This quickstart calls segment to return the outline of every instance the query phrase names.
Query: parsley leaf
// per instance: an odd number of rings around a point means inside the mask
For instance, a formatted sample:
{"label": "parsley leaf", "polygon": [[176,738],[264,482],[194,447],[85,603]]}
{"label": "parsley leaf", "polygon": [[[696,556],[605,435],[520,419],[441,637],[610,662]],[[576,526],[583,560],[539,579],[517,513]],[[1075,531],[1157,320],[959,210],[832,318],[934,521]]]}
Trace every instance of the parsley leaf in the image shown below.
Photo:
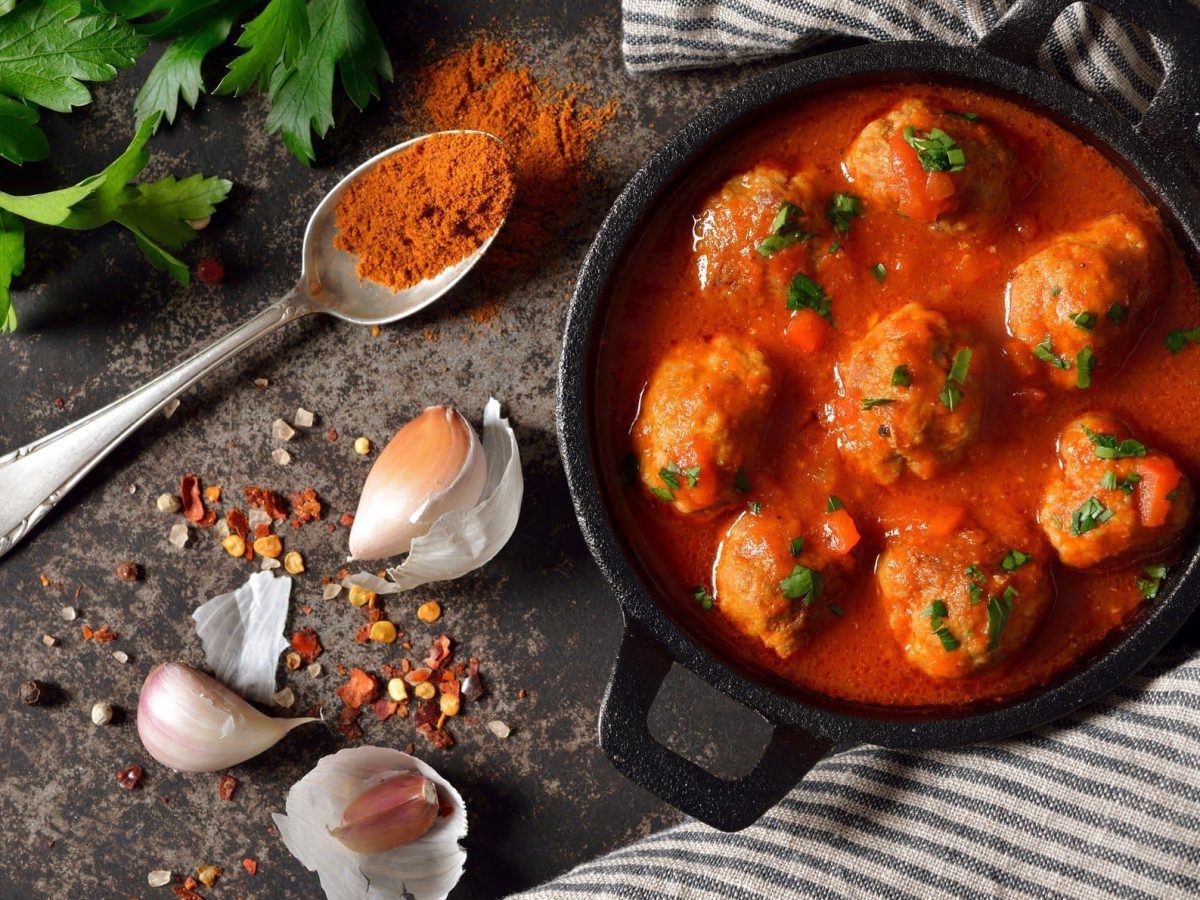
{"label": "parsley leaf", "polygon": [[789,575],[780,582],[779,587],[784,597],[791,600],[801,599],[806,607],[820,597],[823,591],[823,579],[819,572],[797,563]]}
{"label": "parsley leaf", "polygon": [[190,107],[194,108],[204,88],[201,66],[207,54],[226,40],[234,23],[233,14],[218,15],[193,32],[181,36],[172,41],[151,70],[134,100],[135,119],[139,123],[160,112],[168,123],[175,121],[180,98]]}
{"label": "parsley leaf", "polygon": [[856,196],[842,192],[836,192],[831,196],[830,205],[826,214],[836,232],[842,235],[850,234],[852,220],[863,213],[863,202]]}
{"label": "parsley leaf", "polygon": [[1136,457],[1146,457],[1147,449],[1144,444],[1132,438],[1128,438],[1120,441],[1112,434],[1097,432],[1082,424],[1083,430],[1088,438],[1095,446],[1094,452],[1097,457],[1103,459],[1114,459]]}
{"label": "parsley leaf", "polygon": [[789,284],[786,304],[786,308],[790,310],[797,310],[805,308],[811,309],[828,321],[832,322],[831,311],[831,298],[826,295],[822,287],[814,280],[801,272],[797,272]]}
{"label": "parsley leaf", "polygon": [[881,284],[885,281],[887,273],[885,265],[881,262],[876,262],[871,268],[871,275]]}
{"label": "parsley leaf", "polygon": [[1068,371],[1071,367],[1071,363],[1061,356],[1055,354],[1053,350],[1051,337],[1048,333],[1042,341],[1034,347],[1033,353],[1036,358],[1057,368]]}
{"label": "parsley leaf", "polygon": [[909,387],[912,382],[912,377],[907,365],[902,364],[895,367],[892,374],[890,382],[892,386]]}
{"label": "parsley leaf", "polygon": [[17,163],[46,157],[46,138],[37,125],[37,106],[63,113],[91,102],[91,94],[83,82],[108,81],[119,69],[130,66],[146,47],[146,41],[119,17],[93,3],[84,4],[70,0],[26,0],[0,19],[0,125],[0,156]]}
{"label": "parsley leaf", "polygon": [[745,467],[740,466],[736,471],[733,488],[735,492],[742,493],[749,493],[751,490],[751,485],[749,477]]}
{"label": "parsley leaf", "polygon": [[827,502],[826,513],[831,513],[844,508],[844,503],[835,495],[830,495]]}
{"label": "parsley leaf", "polygon": [[1167,573],[1168,566],[1161,564],[1143,566],[1142,571],[1146,577],[1137,579],[1137,586],[1143,598],[1149,600],[1157,597],[1161,584]]}
{"label": "parsley leaf", "polygon": [[310,38],[309,23],[304,0],[272,0],[258,16],[246,23],[241,34],[234,43],[245,51],[230,62],[227,73],[214,91],[218,94],[231,94],[238,96],[250,90],[264,91],[268,88],[272,71],[281,60],[284,66],[294,66]]}
{"label": "parsley leaf", "polygon": [[1076,353],[1077,389],[1089,389],[1091,385],[1091,378],[1096,362],[1094,353],[1090,345],[1086,345]]}
{"label": "parsley leaf", "polygon": [[714,605],[714,599],[708,589],[703,585],[697,585],[692,590],[692,595],[700,607],[705,610],[711,610]]}
{"label": "parsley leaf", "polygon": [[803,551],[805,542],[803,537],[793,537],[789,543],[789,549],[792,556],[796,557],[800,556]]}
{"label": "parsley leaf", "polygon": [[1114,324],[1119,324],[1128,316],[1128,307],[1115,301],[1109,308],[1106,313],[1106,317]]}
{"label": "parsley leaf", "polygon": [[1001,635],[1010,617],[1018,591],[1010,585],[1006,588],[1001,596],[990,598],[987,609],[987,634],[988,638],[987,649],[994,650],[998,648]]}
{"label": "parsley leaf", "polygon": [[1097,322],[1097,318],[1093,313],[1086,311],[1081,311],[1069,315],[1068,318],[1079,328],[1089,332],[1094,331]]}
{"label": "parsley leaf", "polygon": [[305,51],[292,66],[280,66],[273,71],[269,86],[271,108],[266,121],[267,133],[280,132],[285,145],[300,161],[310,164],[314,159],[312,132],[322,137],[334,123],[332,98],[335,66],[343,89],[357,108],[362,109],[371,98],[379,95],[378,77],[390,81],[393,76],[389,58],[363,0],[309,0],[308,17],[311,35]]}
{"label": "parsley leaf", "polygon": [[870,410],[876,407],[892,404],[894,400],[890,398],[863,398],[861,402],[861,406],[864,411]]}
{"label": "parsley leaf", "polygon": [[802,229],[796,220],[803,216],[803,210],[791,203],[785,200],[780,206],[771,224],[769,235],[757,246],[757,252],[764,257],[768,257],[777,252],[812,237],[811,233]]}
{"label": "parsley leaf", "polygon": [[970,348],[963,348],[956,352],[944,386],[939,395],[940,400],[952,413],[965,396],[962,387],[965,383],[973,353]]}
{"label": "parsley leaf", "polygon": [[1087,533],[1111,519],[1115,512],[1106,506],[1093,495],[1079,508],[1073,512],[1070,527],[1070,534],[1074,536],[1080,536]]}
{"label": "parsley leaf", "polygon": [[1171,331],[1164,339],[1164,344],[1169,351],[1174,354],[1181,351],[1190,344],[1200,343],[1200,326],[1192,329]]}
{"label": "parsley leaf", "polygon": [[12,279],[20,274],[24,266],[24,226],[21,219],[0,208],[0,333],[12,332],[16,327],[16,317],[11,302],[10,287]]}
{"label": "parsley leaf", "polygon": [[1005,571],[1012,572],[1029,562],[1033,558],[1028,554],[1015,548],[1008,551],[1001,561],[1001,566]]}
{"label": "parsley leaf", "polygon": [[919,132],[911,125],[903,130],[903,138],[917,153],[919,162],[926,172],[957,172],[964,168],[966,161],[965,153],[947,133],[937,128],[932,128],[927,132]]}

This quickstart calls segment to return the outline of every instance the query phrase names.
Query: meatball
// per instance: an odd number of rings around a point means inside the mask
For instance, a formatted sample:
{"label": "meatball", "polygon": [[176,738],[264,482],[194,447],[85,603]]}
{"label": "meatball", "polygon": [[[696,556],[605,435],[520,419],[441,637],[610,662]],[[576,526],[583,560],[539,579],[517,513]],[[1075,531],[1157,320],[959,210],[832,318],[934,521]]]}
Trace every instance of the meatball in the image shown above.
{"label": "meatball", "polygon": [[904,531],[890,538],[878,560],[876,577],[892,633],[910,662],[927,674],[939,678],[960,678],[994,666],[1026,645],[1053,600],[1053,584],[1047,564],[1048,555],[1035,530],[1016,516],[999,512],[988,517],[995,527],[983,527],[970,520],[949,536],[918,530]]}
{"label": "meatball", "polygon": [[1191,519],[1195,500],[1193,485],[1168,454],[1147,447],[1131,437],[1129,429],[1110,416],[1088,412],[1071,421],[1060,433],[1058,447],[1059,469],[1046,486],[1039,513],[1040,524],[1063,564],[1073,568],[1087,568],[1103,562],[1123,562],[1159,551],[1175,543]]}
{"label": "meatball", "polygon": [[[779,166],[763,164],[733,178],[711,197],[695,221],[693,244],[699,282],[702,289],[720,290],[735,299],[765,301],[771,291],[782,291],[796,271],[809,268],[806,234],[819,230],[821,219],[811,176],[807,174],[790,175]],[[758,248],[775,233],[777,248],[765,255]]]}
{"label": "meatball", "polygon": [[882,485],[894,482],[907,470],[926,480],[940,469],[958,460],[978,430],[985,398],[977,375],[982,363],[966,336],[953,329],[943,315],[914,303],[906,305],[875,325],[850,351],[837,370],[841,394],[828,411],[841,453],[856,467]]}
{"label": "meatball", "polygon": [[714,571],[716,608],[742,633],[756,639],[783,659],[794,654],[799,648],[803,632],[834,613],[830,608],[846,588],[856,564],[851,547],[830,542],[820,527],[819,513],[803,524],[788,507],[771,504],[756,514],[745,511],[734,521],[719,546]]}
{"label": "meatball", "polygon": [[867,202],[919,222],[949,229],[992,229],[1004,220],[1010,204],[1013,161],[1009,151],[986,123],[935,110],[921,100],[907,99],[865,127],[851,145],[844,159],[844,171]]}
{"label": "meatball", "polygon": [[1037,366],[1044,368],[1055,384],[1069,388],[1090,386],[1092,368],[1114,370],[1130,353],[1153,302],[1169,281],[1166,251],[1157,232],[1119,213],[1096,220],[1080,230],[1057,236],[1048,246],[1022,262],[1013,273],[1008,292],[1007,313],[1009,331],[1033,351]]}
{"label": "meatball", "polygon": [[753,463],[775,392],[771,371],[762,352],[749,343],[719,335],[707,341],[691,341],[676,346],[660,361],[644,392],[641,411],[632,431],[642,484],[658,499],[671,503],[681,512],[690,513],[716,506],[733,496],[740,471]]}

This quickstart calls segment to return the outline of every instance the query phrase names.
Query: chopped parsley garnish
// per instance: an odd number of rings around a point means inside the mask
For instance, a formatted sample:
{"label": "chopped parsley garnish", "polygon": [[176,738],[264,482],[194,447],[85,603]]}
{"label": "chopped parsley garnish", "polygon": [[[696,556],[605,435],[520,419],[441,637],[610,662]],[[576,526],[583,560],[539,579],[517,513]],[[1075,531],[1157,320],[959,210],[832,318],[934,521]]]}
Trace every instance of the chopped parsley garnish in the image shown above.
{"label": "chopped parsley garnish", "polygon": [[701,608],[707,610],[711,610],[714,605],[714,599],[708,589],[703,585],[698,585],[693,588],[692,593],[693,597]]}
{"label": "chopped parsley garnish", "polygon": [[[1124,493],[1132,495],[1135,487],[1141,480],[1141,475],[1135,472],[1132,472],[1120,481],[1118,486]],[[1171,494],[1167,494],[1167,499],[1172,502],[1175,498]]]}
{"label": "chopped parsley garnish", "polygon": [[1061,291],[1061,286],[1057,285],[1053,285],[1050,292],[1051,296],[1056,297],[1060,295]]}
{"label": "chopped parsley garnish", "polygon": [[751,484],[747,473],[744,467],[739,467],[736,473],[733,487],[736,492],[741,493],[749,493],[751,490]]}
{"label": "chopped parsley garnish", "polygon": [[668,502],[673,502],[675,499],[674,493],[671,489],[662,487],[653,487],[649,489],[653,495],[659,499]]}
{"label": "chopped parsley garnish", "polygon": [[622,484],[626,486],[631,486],[637,483],[639,472],[639,463],[637,455],[633,453],[628,453],[622,458],[619,469],[619,476]]}
{"label": "chopped parsley garnish", "polygon": [[680,476],[682,472],[674,462],[659,470],[659,477],[672,491],[679,490],[681,486]]}
{"label": "chopped parsley garnish", "polygon": [[917,151],[918,159],[923,169],[928,172],[957,172],[964,168],[966,161],[965,153],[945,131],[933,127],[927,132],[919,132],[912,126],[907,126],[903,132],[904,140]]}
{"label": "chopped parsley garnish", "polygon": [[948,627],[943,622],[948,616],[948,611],[943,601],[939,599],[933,601],[927,609],[921,614],[921,618],[929,618],[931,632],[939,638],[944,649],[948,652],[956,650],[960,646],[958,641]]}
{"label": "chopped parsley garnish", "polygon": [[747,505],[748,512],[752,515],[758,516],[763,508],[761,502],[755,501],[750,501]]}
{"label": "chopped parsley garnish", "polygon": [[885,281],[887,273],[886,268],[882,262],[876,262],[871,268],[871,275],[881,284]]}
{"label": "chopped parsley garnish", "polygon": [[1067,316],[1076,326],[1085,331],[1093,331],[1097,322],[1097,318],[1093,313],[1086,311],[1076,312]]}
{"label": "chopped parsley garnish", "polygon": [[1084,424],[1083,429],[1086,435],[1095,446],[1095,455],[1102,459],[1114,459],[1146,456],[1147,449],[1143,443],[1131,438],[1118,441],[1115,435],[1093,431]]}
{"label": "chopped parsley garnish", "polygon": [[957,351],[947,377],[947,381],[939,395],[941,402],[952,412],[962,400],[964,395],[961,386],[965,384],[972,356],[972,349],[964,348]]}
{"label": "chopped parsley garnish", "polygon": [[789,543],[789,548],[790,552],[793,557],[798,557],[803,551],[805,544],[803,537],[793,537]]}
{"label": "chopped parsley garnish", "polygon": [[978,566],[973,564],[965,570],[969,583],[968,593],[971,605],[977,605],[982,602],[987,584],[986,576]]}
{"label": "chopped parsley garnish", "polygon": [[1164,344],[1171,353],[1178,353],[1190,344],[1200,343],[1200,326],[1190,329],[1173,331],[1166,335],[1164,340]]}
{"label": "chopped parsley garnish", "polygon": [[851,228],[851,221],[863,213],[863,202],[856,196],[842,192],[836,192],[831,196],[830,205],[827,211],[827,217],[832,223],[835,230],[840,234],[845,235],[849,233]]}
{"label": "chopped parsley garnish", "polygon": [[1080,349],[1076,355],[1077,389],[1089,389],[1091,385],[1091,377],[1096,363],[1095,356],[1090,345]]}
{"label": "chopped parsley garnish", "polygon": [[844,508],[844,503],[835,495],[830,495],[827,502],[826,513],[831,513],[843,508]]}
{"label": "chopped parsley garnish", "polygon": [[835,240],[830,244],[828,251],[828,255],[834,255],[841,249],[841,245],[839,241]]}
{"label": "chopped parsley garnish", "polygon": [[823,593],[823,579],[819,572],[802,565],[797,564],[789,575],[780,582],[779,587],[784,597],[791,600],[802,600],[805,606],[811,605]]}
{"label": "chopped parsley garnish", "polygon": [[1079,536],[1087,533],[1111,519],[1115,512],[1106,506],[1093,495],[1078,509],[1073,513],[1069,530],[1072,536]]}
{"label": "chopped parsley garnish", "polygon": [[1162,581],[1167,574],[1168,566],[1161,564],[1143,566],[1142,571],[1146,577],[1137,579],[1137,586],[1142,597],[1148,600],[1155,599],[1160,589]]}
{"label": "chopped parsley garnish", "polygon": [[1118,481],[1116,473],[1111,470],[1107,470],[1099,483],[1103,489],[1110,490],[1116,490],[1118,486]]}
{"label": "chopped parsley garnish", "polygon": [[988,637],[987,650],[994,650],[998,648],[1001,635],[1010,617],[1018,591],[1010,585],[1006,588],[1001,596],[990,598],[987,609],[987,633]]}
{"label": "chopped parsley garnish", "polygon": [[770,233],[759,245],[757,249],[760,255],[768,257],[774,253],[810,238],[812,234],[801,227],[796,221],[804,216],[802,209],[785,200],[781,205],[770,227]]}
{"label": "chopped parsley garnish", "polygon": [[1033,558],[1028,554],[1015,548],[1008,551],[1001,561],[1001,566],[1005,571],[1012,572],[1029,562]]}
{"label": "chopped parsley garnish", "polygon": [[1106,313],[1106,317],[1114,324],[1119,324],[1125,319],[1128,314],[1128,307],[1122,304],[1114,302],[1109,308]]}
{"label": "chopped parsley garnish", "polygon": [[1070,370],[1071,364],[1069,361],[1053,352],[1051,336],[1048,333],[1043,340],[1033,348],[1033,353],[1036,358],[1057,368],[1064,370]]}
{"label": "chopped parsley garnish", "polygon": [[786,305],[788,310],[811,309],[831,322],[831,298],[825,294],[823,288],[815,281],[803,273],[797,272],[789,284]]}
{"label": "chopped parsley garnish", "polygon": [[912,377],[907,365],[902,364],[895,367],[891,377],[891,386],[909,387],[912,382]]}
{"label": "chopped parsley garnish", "polygon": [[890,398],[863,398],[861,402],[862,408],[865,412],[879,406],[889,405],[895,401]]}
{"label": "chopped parsley garnish", "polygon": [[979,121],[981,117],[977,114],[972,112],[960,112],[947,110],[946,114],[960,118],[972,122]]}

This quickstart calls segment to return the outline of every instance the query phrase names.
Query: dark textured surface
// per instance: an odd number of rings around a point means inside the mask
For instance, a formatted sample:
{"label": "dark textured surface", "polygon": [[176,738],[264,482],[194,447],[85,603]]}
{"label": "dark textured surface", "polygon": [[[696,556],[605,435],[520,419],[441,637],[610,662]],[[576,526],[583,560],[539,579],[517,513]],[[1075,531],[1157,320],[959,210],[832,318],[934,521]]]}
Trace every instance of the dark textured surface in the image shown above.
{"label": "dark textured surface", "polygon": [[[373,339],[366,329],[309,319],[276,334],[187,394],[172,420],[157,419],[102,464],[1,566],[0,681],[8,694],[0,709],[5,750],[0,767],[0,895],[7,897],[172,896],[145,885],[148,870],[194,871],[197,864],[221,865],[228,873],[206,897],[319,897],[317,879],[293,860],[269,826],[291,783],[344,741],[319,727],[302,728],[269,753],[233,770],[242,785],[230,804],[216,800],[216,776],[172,774],[148,758],[137,738],[132,716],[142,678],[159,660],[202,660],[189,613],[207,598],[238,585],[254,567],[230,560],[207,532],[179,551],[165,540],[174,518],[156,512],[153,499],[189,470],[232,493],[253,482],[287,492],[312,484],[335,516],[353,508],[368,465],[350,447],[360,432],[378,442],[429,403],[452,401],[476,421],[489,393],[503,400],[518,432],[528,482],[521,525],[502,557],[472,576],[391,602],[392,617],[412,632],[417,649],[441,629],[456,638],[459,656],[479,655],[492,693],[471,712],[510,723],[514,736],[502,743],[483,728],[455,722],[456,748],[428,751],[407,722],[366,723],[366,741],[401,747],[415,738],[420,753],[456,784],[470,805],[469,865],[456,897],[492,897],[536,882],[677,819],[677,814],[618,776],[596,746],[595,716],[621,630],[617,607],[585,550],[574,521],[554,441],[553,387],[567,298],[584,251],[612,198],[660,140],[748,69],[632,80],[620,68],[617,4],[501,4],[446,1],[379,5],[397,80],[362,116],[343,110],[315,169],[306,169],[261,131],[264,103],[208,99],[154,139],[150,176],[201,171],[233,179],[232,197],[185,257],[217,256],[229,274],[223,286],[181,288],[150,268],[118,229],[78,234],[31,227],[29,263],[17,296],[22,328],[0,355],[0,449],[10,449],[105,404],[228,328],[292,285],[306,214],[326,190],[358,161],[422,128],[409,103],[413,68],[484,25],[493,33],[521,36],[533,62],[622,106],[597,148],[596,180],[571,226],[533,277],[517,279],[484,264],[450,298]],[[308,558],[309,572],[296,580],[291,625],[313,624],[326,647],[324,676],[285,674],[301,709],[323,700],[336,711],[334,664],[377,666],[397,655],[352,642],[361,617],[342,602],[321,603],[319,577],[336,569],[345,553],[345,533],[309,526],[285,537]],[[0,170],[0,189],[23,192],[70,182],[106,165],[132,135],[131,102],[150,57],[137,70],[95,90],[96,102],[69,117],[48,116],[53,156],[47,164]],[[691,676],[672,676],[653,718],[654,731],[716,771],[746,771],[766,739],[760,723]],[[270,462],[270,422],[300,406],[317,411],[317,426],[289,443],[295,462],[285,469]],[[53,708],[25,708],[16,699],[17,684],[32,676],[61,686],[65,699]],[[105,646],[81,641],[78,624],[111,625],[121,639]],[[413,610],[429,597],[440,599],[446,615],[435,628],[418,623]],[[124,710],[107,728],[91,726],[88,709],[101,698]],[[147,769],[141,789],[121,791],[114,773],[135,761]],[[144,565],[144,582],[119,583],[110,570],[123,557]],[[495,300],[500,313],[484,323],[471,316]],[[252,879],[238,865],[244,855],[260,861]],[[77,605],[79,621],[61,622],[60,607]],[[111,658],[115,648],[132,657],[125,666]],[[343,436],[336,444],[322,437],[331,426]]]}

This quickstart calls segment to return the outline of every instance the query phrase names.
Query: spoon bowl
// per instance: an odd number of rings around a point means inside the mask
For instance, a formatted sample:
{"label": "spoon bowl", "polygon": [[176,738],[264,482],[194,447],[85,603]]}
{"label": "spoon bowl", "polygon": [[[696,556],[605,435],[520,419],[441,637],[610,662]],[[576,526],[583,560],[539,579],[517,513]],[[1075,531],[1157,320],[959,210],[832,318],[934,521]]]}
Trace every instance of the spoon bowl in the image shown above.
{"label": "spoon bowl", "polygon": [[449,291],[485,254],[504,222],[475,251],[435,276],[398,292],[357,276],[355,256],[334,247],[337,206],[348,188],[382,161],[434,135],[481,133],[503,145],[494,135],[476,131],[451,131],[424,135],[389,148],[358,166],[325,195],[309,219],[303,242],[301,275],[297,286],[243,324],[167,372],[90,415],[0,457],[0,557],[4,556],[57,504],[59,500],[125,438],[213,368],[262,337],[299,317],[324,312],[354,324],[373,325],[398,321],[425,308]]}
{"label": "spoon bowl", "polygon": [[440,298],[468,273],[486,252],[503,226],[503,222],[477,249],[436,276],[399,291],[371,281],[360,279],[356,272],[357,257],[334,246],[337,207],[349,187],[382,161],[431,137],[454,134],[481,134],[504,147],[499,138],[486,132],[474,130],[456,130],[423,135],[393,146],[364,162],[343,178],[320,202],[309,219],[303,243],[301,285],[318,309],[352,323],[369,325],[393,322],[418,312]]}

